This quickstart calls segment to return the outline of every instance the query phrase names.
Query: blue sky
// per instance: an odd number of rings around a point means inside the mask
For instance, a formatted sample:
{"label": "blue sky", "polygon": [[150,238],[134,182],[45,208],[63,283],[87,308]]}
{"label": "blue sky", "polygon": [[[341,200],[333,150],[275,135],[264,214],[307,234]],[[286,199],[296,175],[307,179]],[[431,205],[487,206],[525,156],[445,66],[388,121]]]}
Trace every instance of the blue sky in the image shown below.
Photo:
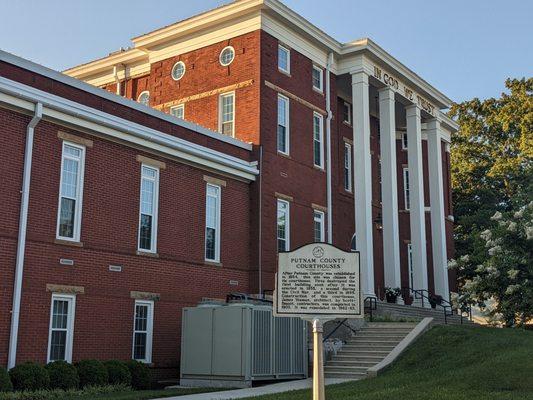
{"label": "blue sky", "polygon": [[[477,97],[484,98],[498,96],[504,88],[504,80],[508,77],[533,76],[533,1],[527,0],[337,0],[284,0],[284,3],[340,41],[348,41],[362,37],[370,37],[391,54],[454,100],[459,101]],[[60,70],[103,56],[121,47],[130,46],[130,38],[228,2],[216,0],[0,0],[1,19],[0,26],[0,48],[52,68]]]}

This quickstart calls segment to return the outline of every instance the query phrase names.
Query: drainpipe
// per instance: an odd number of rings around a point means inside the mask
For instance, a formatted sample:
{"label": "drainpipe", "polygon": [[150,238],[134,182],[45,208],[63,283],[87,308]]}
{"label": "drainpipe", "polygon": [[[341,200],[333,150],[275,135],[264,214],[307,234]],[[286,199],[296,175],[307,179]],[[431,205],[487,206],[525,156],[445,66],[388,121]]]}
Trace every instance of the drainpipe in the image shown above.
{"label": "drainpipe", "polygon": [[25,152],[22,191],[21,201],[18,238],[13,296],[12,316],[8,360],[8,369],[14,368],[16,361],[21,298],[26,237],[28,210],[31,174],[34,131],[35,126],[38,124],[42,117],[42,103],[36,103],[35,108],[34,115],[27,127],[27,132]]}
{"label": "drainpipe", "polygon": [[326,109],[327,113],[326,128],[326,151],[328,159],[327,160],[327,208],[328,212],[327,225],[327,233],[328,231],[327,239],[329,244],[333,244],[333,228],[332,217],[333,213],[332,206],[332,167],[331,162],[332,158],[331,141],[331,122],[332,118],[330,84],[330,71],[333,60],[333,54],[331,51],[328,55],[328,59],[326,67]]}
{"label": "drainpipe", "polygon": [[118,67],[115,65],[113,68],[113,74],[116,84],[116,94],[120,96],[121,94],[120,84],[120,80],[118,76]]}
{"label": "drainpipe", "polygon": [[263,175],[262,177],[263,163],[263,147],[261,144],[259,147],[259,219],[258,223],[259,235],[258,251],[259,253],[258,262],[259,294],[263,296],[262,279],[262,183]]}

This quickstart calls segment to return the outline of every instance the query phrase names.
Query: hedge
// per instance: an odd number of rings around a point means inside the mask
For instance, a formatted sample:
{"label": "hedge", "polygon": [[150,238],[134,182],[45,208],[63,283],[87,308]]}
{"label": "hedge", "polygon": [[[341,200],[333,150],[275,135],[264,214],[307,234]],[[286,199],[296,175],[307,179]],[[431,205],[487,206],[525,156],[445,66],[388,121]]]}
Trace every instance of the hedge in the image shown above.
{"label": "hedge", "polygon": [[108,384],[108,375],[107,370],[102,362],[97,360],[83,360],[75,364],[78,372],[80,388],[84,388],[88,386],[102,386]]}
{"label": "hedge", "polygon": [[3,392],[8,392],[13,390],[13,386],[9,375],[6,369],[1,367],[0,368],[0,393]]}
{"label": "hedge", "polygon": [[77,369],[71,364],[64,361],[56,361],[50,363],[45,367],[49,374],[50,380],[50,388],[55,389],[61,389],[65,390],[72,389],[77,389],[79,385],[79,378]]}
{"label": "hedge", "polygon": [[109,384],[122,384],[130,386],[132,382],[132,376],[129,369],[127,365],[124,361],[114,360],[103,362],[107,370],[108,376],[108,380]]}
{"label": "hedge", "polygon": [[27,362],[18,365],[11,369],[9,373],[14,389],[19,391],[28,390],[28,391],[46,389],[49,387],[50,381],[49,375],[44,366],[33,362]]}
{"label": "hedge", "polygon": [[151,385],[151,374],[150,370],[147,365],[141,362],[134,360],[130,360],[126,363],[130,371],[132,380],[131,379],[131,384],[134,389],[139,390],[143,390],[150,389]]}

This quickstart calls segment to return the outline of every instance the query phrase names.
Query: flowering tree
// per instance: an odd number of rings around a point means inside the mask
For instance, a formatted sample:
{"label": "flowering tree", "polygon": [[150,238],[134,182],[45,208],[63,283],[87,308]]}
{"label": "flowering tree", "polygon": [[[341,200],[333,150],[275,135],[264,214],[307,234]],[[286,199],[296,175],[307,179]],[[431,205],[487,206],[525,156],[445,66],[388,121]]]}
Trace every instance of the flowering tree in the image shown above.
{"label": "flowering tree", "polygon": [[507,326],[521,325],[533,318],[533,201],[521,207],[515,212],[502,213],[497,211],[491,218],[492,226],[478,234],[476,239],[484,244],[481,250],[472,256],[464,255],[457,260],[450,260],[449,267],[458,269],[460,273],[466,270],[476,272],[471,279],[467,279],[463,285],[463,294],[459,297],[455,297],[454,301],[461,303],[468,303],[478,305],[492,320],[504,323]]}

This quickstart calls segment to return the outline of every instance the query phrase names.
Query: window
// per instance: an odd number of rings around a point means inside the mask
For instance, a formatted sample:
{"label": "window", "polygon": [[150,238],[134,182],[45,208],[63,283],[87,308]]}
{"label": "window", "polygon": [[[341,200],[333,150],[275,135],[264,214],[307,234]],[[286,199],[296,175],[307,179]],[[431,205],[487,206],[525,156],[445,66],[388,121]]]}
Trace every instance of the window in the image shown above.
{"label": "window", "polygon": [[278,45],[278,66],[279,70],[288,74],[290,74],[290,50],[285,47],[281,45]]}
{"label": "window", "polygon": [[352,114],[351,111],[351,106],[348,102],[344,102],[343,105],[343,122],[344,122],[351,125]]}
{"label": "window", "polygon": [[382,185],[383,187],[382,178],[382,163],[381,158],[382,157],[378,156],[378,167],[377,169],[378,179],[379,201],[381,205],[383,199],[382,192]]}
{"label": "window", "polygon": [[219,185],[207,184],[206,195],[206,213],[205,248],[205,260],[216,262],[220,262],[220,222],[221,206],[220,195],[221,189]]}
{"label": "window", "polygon": [[313,88],[321,92],[323,91],[323,72],[321,68],[317,66],[313,65],[312,78],[312,80]]}
{"label": "window", "polygon": [[182,119],[184,119],[184,104],[179,104],[179,105],[171,107],[170,110],[170,114],[177,118]]}
{"label": "window", "polygon": [[171,73],[172,78],[177,81],[181,79],[184,75],[186,71],[186,69],[185,65],[183,61],[178,61],[173,67]]}
{"label": "window", "polygon": [[277,150],[284,154],[289,154],[289,99],[286,97],[278,94],[278,111],[277,134]]}
{"label": "window", "polygon": [[62,158],[61,169],[59,202],[58,209],[57,230],[56,235],[58,239],[74,241],[80,241],[82,205],[83,181],[84,169],[85,147],[67,142],[63,142],[62,149]]}
{"label": "window", "polygon": [[219,131],[223,134],[234,137],[235,113],[234,111],[235,107],[235,95],[232,91],[232,93],[221,94],[219,100]]}
{"label": "window", "polygon": [[315,112],[313,115],[313,141],[314,161],[314,165],[323,169],[324,165],[323,144],[323,116]]}
{"label": "window", "polygon": [[229,46],[226,46],[221,52],[219,58],[220,64],[223,66],[227,66],[231,64],[234,59],[235,55],[235,51],[233,47]]}
{"label": "window", "polygon": [[408,264],[409,284],[409,288],[413,289],[413,280],[414,274],[413,269],[412,250],[412,244],[408,242],[407,247],[407,260]]}
{"label": "window", "polygon": [[153,301],[140,300],[135,301],[134,318],[133,341],[132,357],[133,359],[141,362],[150,363],[152,356],[153,317]]}
{"label": "window", "polygon": [[277,246],[279,252],[289,251],[290,247],[289,241],[290,235],[290,224],[289,203],[286,201],[278,199],[277,202]]}
{"label": "window", "polygon": [[317,242],[324,242],[325,240],[325,226],[324,224],[325,216],[324,212],[316,210],[314,212],[314,241]]}
{"label": "window", "polygon": [[149,106],[149,102],[150,98],[149,91],[142,91],[138,97],[137,101],[142,104],[146,106]]}
{"label": "window", "polygon": [[404,206],[405,210],[409,210],[410,208],[410,201],[409,180],[409,173],[408,168],[404,168],[403,171],[404,194]]}
{"label": "window", "polygon": [[140,251],[156,253],[157,228],[158,210],[159,171],[157,168],[142,164],[141,169],[140,210],[139,225],[139,239],[138,250]]}
{"label": "window", "polygon": [[349,143],[345,143],[344,150],[344,189],[349,192],[352,192],[352,147]]}
{"label": "window", "polygon": [[52,299],[50,315],[49,335],[48,354],[48,362],[60,360],[68,362],[72,362],[72,351],[73,339],[74,319],[75,299],[75,295],[67,295],[53,294]]}
{"label": "window", "polygon": [[403,133],[402,134],[402,150],[407,150],[408,148],[408,137],[406,132],[405,132]]}

